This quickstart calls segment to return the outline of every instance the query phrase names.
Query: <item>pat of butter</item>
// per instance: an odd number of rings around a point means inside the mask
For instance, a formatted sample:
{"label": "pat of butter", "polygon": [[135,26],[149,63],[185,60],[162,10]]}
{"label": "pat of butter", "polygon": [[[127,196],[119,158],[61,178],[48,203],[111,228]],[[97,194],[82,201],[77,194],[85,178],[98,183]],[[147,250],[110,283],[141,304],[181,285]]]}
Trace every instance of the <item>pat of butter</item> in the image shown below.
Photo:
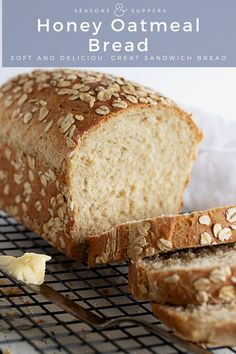
{"label": "pat of butter", "polygon": [[43,283],[45,276],[46,262],[52,258],[46,255],[40,254],[30,253],[26,253],[22,256],[17,258],[10,256],[0,256],[0,268],[4,270],[8,274],[17,280],[25,283],[26,284],[30,284],[39,285]]}

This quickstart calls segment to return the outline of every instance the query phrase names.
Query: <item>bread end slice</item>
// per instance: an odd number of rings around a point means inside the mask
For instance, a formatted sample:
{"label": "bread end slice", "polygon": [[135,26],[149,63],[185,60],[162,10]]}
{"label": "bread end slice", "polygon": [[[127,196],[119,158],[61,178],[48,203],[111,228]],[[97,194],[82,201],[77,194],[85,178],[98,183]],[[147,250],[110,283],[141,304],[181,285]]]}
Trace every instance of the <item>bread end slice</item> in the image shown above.
{"label": "bread end slice", "polygon": [[161,254],[150,258],[141,259],[135,262],[130,262],[129,269],[129,290],[136,299],[148,299],[162,304],[181,305],[211,303],[224,303],[233,301],[236,297],[236,252],[235,243],[225,245],[221,245],[204,247]]}
{"label": "bread end slice", "polygon": [[190,306],[186,308],[163,305],[152,303],[152,308],[154,315],[164,323],[168,327],[181,337],[190,341],[203,344],[210,346],[236,346],[236,304],[234,303],[219,305],[208,305]]}

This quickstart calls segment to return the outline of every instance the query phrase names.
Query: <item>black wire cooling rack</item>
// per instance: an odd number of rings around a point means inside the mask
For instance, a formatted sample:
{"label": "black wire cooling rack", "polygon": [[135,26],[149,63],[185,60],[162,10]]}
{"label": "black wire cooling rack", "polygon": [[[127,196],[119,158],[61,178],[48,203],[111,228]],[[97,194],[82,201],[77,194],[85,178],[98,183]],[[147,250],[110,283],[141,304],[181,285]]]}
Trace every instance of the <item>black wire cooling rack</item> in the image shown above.
{"label": "black wire cooling rack", "polygon": [[[100,331],[78,320],[39,296],[13,282],[0,272],[0,347],[3,353],[8,349],[11,354],[52,353],[77,353],[81,354],[100,353],[138,353],[142,354],[157,353],[166,354],[187,353],[174,344],[167,342],[162,338],[151,334],[143,328],[134,324],[124,324],[117,328]],[[95,269],[88,269],[84,266],[69,259],[54,249],[38,236],[28,230],[4,213],[0,211],[0,254],[18,256],[25,252],[45,253],[52,256],[52,260],[47,265],[46,283],[83,306],[92,310],[98,314],[113,318],[124,315],[137,316],[162,326],[152,315],[148,302],[136,302],[127,292],[127,267],[125,263],[117,265],[102,266]],[[227,354],[236,353],[236,348],[216,348],[213,353]]]}

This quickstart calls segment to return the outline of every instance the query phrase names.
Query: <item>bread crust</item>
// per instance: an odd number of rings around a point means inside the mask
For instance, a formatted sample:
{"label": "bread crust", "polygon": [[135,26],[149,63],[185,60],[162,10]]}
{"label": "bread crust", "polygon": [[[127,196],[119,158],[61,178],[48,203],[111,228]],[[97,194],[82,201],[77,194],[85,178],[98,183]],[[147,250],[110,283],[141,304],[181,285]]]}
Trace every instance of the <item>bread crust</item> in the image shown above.
{"label": "bread crust", "polygon": [[[170,270],[166,269],[163,264],[163,268],[154,268],[153,264],[148,260],[139,260],[136,262],[130,262],[129,267],[129,290],[133,296],[140,300],[147,299],[161,304],[182,305],[209,303],[214,304],[231,302],[235,299],[236,293],[236,252],[235,247],[225,246],[224,258],[220,258],[203,266],[191,266],[188,262],[180,268],[174,267]],[[227,262],[227,251],[235,252],[235,263],[230,265]],[[209,258],[211,255],[210,250],[206,248],[205,253],[209,252]],[[194,257],[194,253],[190,253]]]}
{"label": "bread crust", "polygon": [[[107,244],[113,240],[111,233],[101,235],[95,244],[95,250],[91,249],[91,243],[86,244],[84,238],[79,235],[72,204],[70,168],[73,158],[86,136],[109,120],[114,119],[124,112],[134,108],[147,109],[157,106],[158,111],[167,109],[180,117],[187,123],[192,133],[193,147],[192,157],[193,160],[198,143],[202,138],[202,132],[197,128],[190,115],[180,109],[171,101],[158,93],[134,83],[107,74],[74,70],[61,70],[47,71],[43,70],[15,77],[0,88],[0,173],[2,177],[0,181],[0,207],[16,217],[28,227],[44,237],[53,245],[69,256],[79,260],[87,261],[87,256],[91,260],[90,265],[94,264],[98,255],[102,256]],[[108,261],[125,259],[125,252],[126,244],[125,229],[123,234],[112,248],[117,247],[117,255],[109,257]],[[59,202],[55,202],[57,195],[61,195],[64,200],[62,209]],[[28,159],[35,159],[35,172],[28,164]],[[22,167],[12,163],[12,159],[17,158],[22,161]],[[21,174],[20,184],[14,180],[14,174]],[[50,170],[54,175],[53,180],[44,176]],[[34,191],[26,195],[25,188]],[[40,208],[40,204],[44,205],[41,212],[35,208]],[[186,175],[185,188],[190,175]],[[11,193],[6,193],[9,187]],[[18,204],[14,201],[17,196]],[[98,247],[99,254],[95,254]]]}
{"label": "bread crust", "polygon": [[[88,262],[91,267],[97,264],[115,261],[120,261],[126,259],[137,260],[144,257],[153,255],[162,252],[167,252],[181,249],[197,247],[214,244],[218,244],[230,242],[236,242],[236,230],[231,229],[232,234],[230,238],[224,240],[214,235],[213,227],[217,224],[221,225],[223,229],[232,227],[235,223],[228,222],[226,218],[227,211],[236,206],[224,206],[203,211],[195,212],[189,214],[162,216],[131,223],[118,225],[107,232],[97,236],[88,237]],[[201,224],[198,219],[203,216],[207,216],[210,220],[210,225]],[[208,238],[204,239],[203,233],[209,234]]]}
{"label": "bread crust", "polygon": [[212,316],[203,315],[203,305],[195,308],[198,309],[194,315],[189,314],[184,311],[180,311],[174,307],[152,303],[153,314],[178,335],[181,337],[190,341],[209,346],[236,346],[236,320],[235,322],[236,314],[236,310],[235,305],[230,315],[226,318],[222,318],[218,320]]}
{"label": "bread crust", "polygon": [[36,232],[54,246],[65,253],[70,254],[74,237],[74,225],[73,210],[71,206],[71,198],[66,175],[55,170],[46,165],[44,161],[37,159],[32,155],[26,154],[21,150],[12,148],[5,144],[0,143],[0,189],[1,193],[0,202],[0,208],[5,210],[11,215],[24,224],[28,228]]}

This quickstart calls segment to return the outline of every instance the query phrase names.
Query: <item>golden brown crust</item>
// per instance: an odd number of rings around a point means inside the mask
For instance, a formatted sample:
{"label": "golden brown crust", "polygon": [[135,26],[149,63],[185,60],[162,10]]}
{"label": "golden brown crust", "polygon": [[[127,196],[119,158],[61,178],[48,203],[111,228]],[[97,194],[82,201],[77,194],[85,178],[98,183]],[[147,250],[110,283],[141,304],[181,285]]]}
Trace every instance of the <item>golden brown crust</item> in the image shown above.
{"label": "golden brown crust", "polygon": [[210,316],[205,313],[204,305],[196,307],[195,314],[193,315],[180,311],[178,307],[163,305],[152,303],[152,308],[154,315],[164,323],[168,327],[181,337],[190,341],[209,346],[236,346],[236,320],[235,322],[236,314],[236,310],[234,304],[229,311],[228,315],[217,320],[214,316]]}
{"label": "golden brown crust", "polygon": [[[234,224],[226,220],[226,212],[231,208],[235,208],[235,206],[226,206],[197,212],[189,214],[162,216],[137,222],[118,225],[107,232],[97,236],[92,236],[87,239],[88,247],[88,262],[91,267],[96,264],[129,259],[136,260],[143,257],[153,255],[157,253],[200,246],[230,242],[236,242],[236,231],[231,228]],[[213,229],[215,224],[220,224],[223,229],[230,228],[231,236],[224,240],[224,236],[215,235]],[[200,223],[199,218],[204,215],[210,218],[210,225],[205,225]]]}
{"label": "golden brown crust", "polygon": [[[206,303],[214,304],[230,302],[235,299],[236,293],[236,264],[227,265],[227,253],[225,253],[225,262],[220,257],[218,263],[215,261],[203,266],[192,266],[187,262],[185,267],[168,270],[164,268],[155,269],[152,263],[140,260],[129,265],[129,290],[133,296],[140,300],[147,299],[161,304],[180,305],[187,305],[192,304],[196,305]],[[233,249],[227,247],[226,252]]]}
{"label": "golden brown crust", "polygon": [[54,169],[48,167],[42,160],[38,159],[31,155],[26,155],[23,151],[14,149],[7,145],[0,143],[0,207],[22,222],[29,228],[35,231],[53,245],[64,252],[70,253],[74,225],[69,188],[67,186],[66,179],[64,174],[60,174]]}
{"label": "golden brown crust", "polygon": [[[38,70],[32,73],[21,75],[11,80],[0,88],[0,141],[1,145],[0,158],[0,170],[9,177],[0,180],[0,207],[6,210],[49,241],[68,255],[78,259],[87,258],[84,250],[85,244],[76,242],[76,233],[75,220],[70,193],[70,164],[74,154],[81,144],[84,137],[103,123],[134,107],[147,108],[155,105],[159,111],[167,108],[186,121],[192,132],[193,147],[202,139],[202,134],[196,126],[189,115],[180,109],[170,100],[151,90],[134,83],[107,74],[74,70],[66,70],[42,71]],[[15,171],[10,158],[5,159],[5,149],[11,150],[12,157],[20,153],[23,165],[22,184],[15,182],[13,176],[20,171]],[[118,255],[114,258],[123,259],[123,251],[126,247],[127,240],[123,236],[116,243]],[[56,179],[44,186],[41,179],[46,180],[41,176],[49,170],[53,171]],[[63,218],[61,208],[58,215],[59,204],[52,203],[58,194],[62,194],[65,201]],[[36,162],[35,179],[31,180],[32,174],[26,158],[33,158]],[[97,242],[95,246],[102,254],[110,240],[111,234],[106,240]],[[34,192],[24,200],[24,187],[25,183]],[[34,206],[37,201],[37,206],[43,204],[43,213],[37,211]],[[12,193],[5,194],[8,185]],[[55,231],[54,223],[62,230]],[[20,201],[16,204],[15,199],[18,195]],[[39,194],[43,188],[45,195]],[[90,259],[94,258],[92,249]]]}

